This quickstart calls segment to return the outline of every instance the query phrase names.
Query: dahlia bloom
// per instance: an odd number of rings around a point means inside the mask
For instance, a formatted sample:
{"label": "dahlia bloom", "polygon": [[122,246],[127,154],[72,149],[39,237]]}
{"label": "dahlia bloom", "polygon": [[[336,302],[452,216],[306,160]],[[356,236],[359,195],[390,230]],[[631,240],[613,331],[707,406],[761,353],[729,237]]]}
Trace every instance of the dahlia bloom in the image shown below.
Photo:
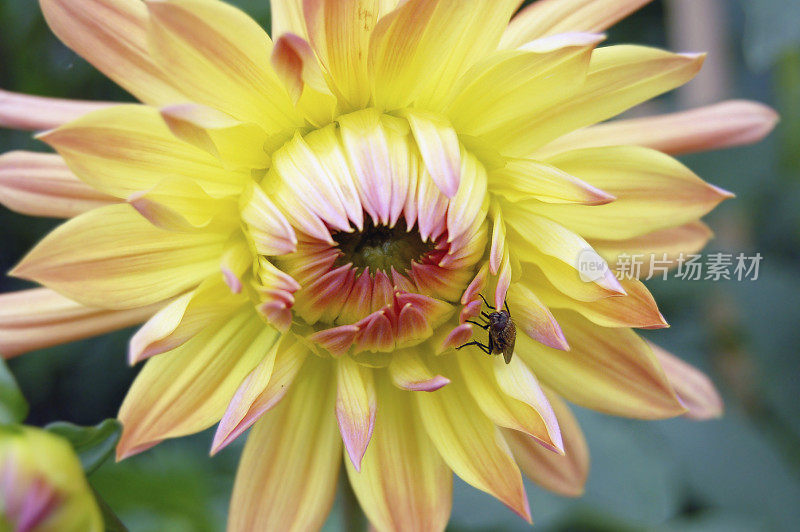
{"label": "dahlia bloom", "polygon": [[[58,154],[12,152],[0,157],[0,201],[21,213],[72,218],[42,240],[11,273],[45,286],[0,298],[0,350],[6,356],[143,322],[130,342],[130,363],[148,360],[122,404],[119,459],[143,451],[163,441],[218,425],[211,453],[216,453],[251,427],[234,488],[228,526],[231,531],[317,529],[332,505],[340,461],[367,517],[377,530],[442,530],[450,517],[452,473],[531,520],[520,471],[558,494],[579,495],[588,471],[588,448],[565,400],[609,414],[649,419],[686,415],[700,419],[720,415],[722,403],[703,374],[633,332],[667,326],[647,288],[637,279],[618,280],[611,269],[586,283],[577,270],[578,255],[612,263],[622,253],[676,254],[701,249],[712,233],[699,219],[731,194],[706,183],[669,155],[755,142],[771,131],[776,115],[761,104],[734,101],[670,115],[598,124],[692,79],[704,57],[637,46],[601,46],[603,30],[647,1],[643,0],[541,0],[515,14],[522,0],[272,0],[272,39],[242,11],[215,0],[40,0],[46,19],[61,40],[144,103],[132,105],[64,101],[2,93],[0,118],[7,126],[47,131],[38,136]],[[506,302],[518,331],[511,361],[460,345],[487,338],[472,323],[488,310],[481,297],[500,310]]]}
{"label": "dahlia bloom", "polygon": [[100,532],[104,530],[100,510],[87,482],[82,467],[70,444],[60,437],[33,427],[2,425],[0,429],[0,530],[11,532]]}

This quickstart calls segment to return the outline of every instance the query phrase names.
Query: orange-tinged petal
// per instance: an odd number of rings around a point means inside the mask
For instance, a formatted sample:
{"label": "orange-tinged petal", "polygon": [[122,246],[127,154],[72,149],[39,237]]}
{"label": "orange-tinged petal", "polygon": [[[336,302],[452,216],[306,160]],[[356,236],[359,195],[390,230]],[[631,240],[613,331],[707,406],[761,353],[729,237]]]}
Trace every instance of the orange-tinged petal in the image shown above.
{"label": "orange-tinged petal", "polygon": [[390,109],[403,108],[415,101],[419,106],[433,110],[440,108],[460,75],[467,71],[480,58],[494,49],[513,12],[519,5],[519,0],[477,0],[473,2],[458,0],[408,0],[380,20],[373,33],[369,48],[369,64],[372,75],[374,101],[379,108]]}
{"label": "orange-tinged petal", "polygon": [[356,471],[360,471],[361,461],[370,441],[374,427],[377,404],[377,398],[373,378],[373,370],[360,365],[347,355],[337,360],[337,387],[336,414],[345,449]]}
{"label": "orange-tinged petal", "polygon": [[638,118],[618,120],[584,128],[563,136],[537,150],[537,157],[544,157],[565,151],[583,148],[606,146],[633,145],[643,146],[673,155],[726,148],[758,142],[771,132],[779,120],[778,114],[771,108],[761,103],[743,100],[731,100],[715,104],[679,112]]}
{"label": "orange-tinged petal", "polygon": [[284,334],[252,372],[243,381],[236,392],[218,426],[210,453],[214,455],[229,444],[250,427],[264,414],[280,402],[288,391],[300,371],[309,352],[308,348],[291,334]]}
{"label": "orange-tinged petal", "polygon": [[0,356],[10,358],[26,352],[101,334],[143,322],[156,312],[160,305],[155,305],[127,310],[113,311],[83,306],[45,287],[8,293],[0,295]]}
{"label": "orange-tinged petal", "polygon": [[500,42],[500,48],[515,48],[535,39],[551,35],[574,32],[601,32],[652,0],[538,0],[520,11],[511,21]]}
{"label": "orange-tinged petal", "polygon": [[689,409],[684,416],[696,420],[706,420],[721,417],[724,409],[722,399],[711,380],[701,371],[656,345],[648,342],[665,372],[670,383],[674,388],[684,406]]}
{"label": "orange-tinged petal", "polygon": [[0,89],[0,127],[24,130],[38,131],[55,128],[88,113],[113,105],[113,103],[70,100],[35,96],[10,92]]}
{"label": "orange-tinged petal", "polygon": [[213,156],[176,138],[167,126],[157,109],[139,105],[122,105],[94,112],[66,125],[38,137],[49,144],[61,154],[70,168],[82,181],[103,192],[121,198],[126,198],[133,193],[149,189],[163,181],[165,177],[181,177],[197,182],[207,193],[215,195],[239,193],[250,176],[249,172],[234,172],[226,168]]}
{"label": "orange-tinged petal", "polygon": [[591,246],[610,264],[616,264],[621,255],[633,256],[638,255],[645,257],[653,256],[660,263],[651,265],[649,260],[642,266],[641,275],[647,277],[651,272],[655,274],[657,266],[672,267],[677,266],[677,261],[682,255],[696,253],[704,247],[713,235],[712,231],[703,222],[695,221],[681,226],[658,230],[641,236],[620,240],[606,240],[596,239],[590,240]]}
{"label": "orange-tinged petal", "polygon": [[218,271],[219,261],[227,236],[212,232],[172,233],[154,227],[126,203],[98,208],[80,215],[58,227],[40,242],[11,273],[16,276],[36,281],[88,306],[122,309],[149,305],[169,298],[198,284],[202,279]]}
{"label": "orange-tinged petal", "polygon": [[513,430],[503,430],[503,434],[519,466],[527,477],[547,489],[564,496],[577,497],[583,494],[589,470],[589,450],[581,428],[571,411],[564,401],[553,392],[545,391],[557,417],[564,443],[565,454],[560,455],[551,451],[529,436]]}
{"label": "orange-tinged petal", "polygon": [[198,288],[179,297],[152,316],[144,326],[130,339],[128,357],[129,363],[133,364],[150,357],[176,348],[192,338],[211,322],[230,313],[247,301],[245,296],[238,297],[232,294],[219,275],[214,275],[202,282]]}
{"label": "orange-tinged petal", "polygon": [[305,38],[307,33],[303,9],[303,0],[279,0],[281,1],[270,2],[271,16],[271,35],[273,40],[277,42],[278,38],[287,33],[292,33]]}
{"label": "orange-tinged petal", "polygon": [[505,155],[523,157],[531,155],[535,150],[558,137],[574,130],[597,123],[617,115],[634,106],[686,83],[698,72],[704,60],[704,56],[699,54],[675,54],[653,48],[630,45],[619,45],[599,48],[592,53],[588,73],[584,82],[572,91],[565,91],[562,97],[544,109],[538,109],[535,115],[522,114],[512,123],[506,123],[489,137]]}
{"label": "orange-tinged petal", "polygon": [[150,15],[149,36],[153,55],[157,62],[169,71],[189,100],[212,107],[243,121],[255,122],[271,135],[302,124],[283,85],[271,67],[272,42],[264,30],[242,11],[223,2],[198,0],[147,0],[146,4]]}
{"label": "orange-tinged petal", "polygon": [[385,378],[377,382],[380,405],[372,441],[362,461],[361,471],[357,472],[346,458],[345,462],[350,482],[362,508],[373,526],[380,531],[443,531],[449,518],[452,501],[452,473],[440,456],[427,435],[414,408],[408,408],[409,394],[392,388]]}
{"label": "orange-tinged petal", "polygon": [[458,476],[471,485],[494,496],[522,517],[531,522],[530,510],[520,474],[508,447],[499,430],[492,421],[481,412],[480,405],[472,398],[466,385],[461,380],[457,380],[433,393],[414,393],[418,410],[427,434],[446,463]]}
{"label": "orange-tinged petal", "polygon": [[368,48],[371,33],[382,13],[383,2],[379,0],[351,0],[344,2],[337,0],[304,0],[303,9],[310,42],[321,62],[330,76],[335,89],[352,109],[363,108],[368,101],[370,96],[367,66]]}
{"label": "orange-tinged petal", "polygon": [[661,229],[694,221],[710,211],[723,200],[732,197],[731,193],[704,182],[684,165],[671,157],[651,149],[634,146],[619,146],[581,149],[560,154],[548,159],[549,163],[615,196],[616,200],[608,204],[594,206],[529,203],[531,209],[558,222],[586,238],[611,239],[630,238]]}
{"label": "orange-tinged petal", "polygon": [[564,452],[557,421],[536,379],[524,363],[516,358],[512,358],[513,367],[500,368],[496,363],[506,367],[502,357],[491,358],[478,350],[468,350],[458,354],[457,358],[464,384],[483,413],[497,425],[523,432],[535,438],[556,452]]}
{"label": "orange-tinged petal", "polygon": [[[620,281],[627,294],[623,296],[606,298],[590,302],[581,301],[570,298],[554,288],[548,283],[537,283],[536,288],[537,293],[549,307],[556,308],[570,309],[576,311],[592,322],[604,327],[628,327],[650,329],[657,329],[667,327],[667,322],[660,312],[654,299],[643,283],[636,279],[624,279]],[[514,318],[519,322],[517,311]]]}
{"label": "orange-tinged petal", "polygon": [[521,159],[513,159],[508,161],[505,167],[494,170],[489,175],[489,190],[493,193],[499,194],[511,202],[517,202],[533,198],[546,203],[569,204],[600,205],[611,202],[615,199],[612,195],[574,177],[553,166],[538,161]]}
{"label": "orange-tinged petal", "polygon": [[531,289],[521,283],[515,283],[509,291],[507,296],[509,307],[513,309],[512,317],[517,327],[533,339],[555,349],[568,350],[569,346],[559,325],[548,308]]}
{"label": "orange-tinged petal", "polygon": [[330,378],[331,367],[310,357],[303,375],[299,377],[286,398],[259,421],[249,435],[239,466],[231,502],[227,530],[231,532],[245,532],[265,530],[296,531],[317,530],[322,526],[333,503],[341,457],[341,440],[333,414],[335,398],[334,380]]}
{"label": "orange-tinged petal", "polygon": [[261,360],[279,336],[276,330],[266,326],[248,305],[209,325],[196,336],[176,349],[149,360],[132,385],[122,405],[118,416],[123,425],[123,433],[117,448],[117,456],[121,459],[136,453],[142,446],[165,439],[191,434],[207,428],[219,421],[239,385],[245,377]]}
{"label": "orange-tinged petal", "polygon": [[12,151],[0,155],[0,202],[10,209],[20,213],[35,216],[46,216],[62,218],[69,218],[94,208],[118,201],[116,199],[93,189],[78,179],[69,169],[59,155],[20,151]]}
{"label": "orange-tinged petal", "polygon": [[155,105],[184,101],[186,97],[173,81],[169,70],[155,63],[149,52],[147,33],[148,20],[146,7],[142,2],[126,0],[39,0],[40,4],[48,25],[60,40],[110,78],[144,102]]}
{"label": "orange-tinged petal", "polygon": [[415,349],[407,349],[394,352],[389,367],[389,372],[393,384],[403,390],[412,391],[420,391],[433,392],[448,384],[450,380],[444,376],[433,373],[425,363],[423,359]]}
{"label": "orange-tinged petal", "polygon": [[600,327],[569,311],[561,311],[555,314],[571,347],[569,352],[555,350],[534,342],[523,335],[518,335],[516,354],[523,359],[542,381],[571,402],[608,414],[647,419],[661,419],[683,414],[686,410],[680,402],[653,352],[644,341],[629,329]]}

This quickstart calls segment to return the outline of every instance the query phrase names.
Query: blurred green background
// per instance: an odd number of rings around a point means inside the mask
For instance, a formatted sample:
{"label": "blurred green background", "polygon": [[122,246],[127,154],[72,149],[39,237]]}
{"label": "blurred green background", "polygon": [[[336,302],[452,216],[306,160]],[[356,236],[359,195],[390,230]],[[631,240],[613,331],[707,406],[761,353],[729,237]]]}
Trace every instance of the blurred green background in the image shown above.
{"label": "blurred green background", "polygon": [[[702,177],[737,194],[737,199],[725,203],[706,219],[717,233],[706,252],[763,254],[758,281],[691,282],[674,279],[648,282],[672,328],[647,336],[708,372],[725,396],[727,411],[722,420],[700,423],[681,419],[662,422],[637,422],[578,410],[592,453],[592,470],[584,498],[567,500],[528,485],[534,519],[539,530],[706,530],[710,531],[797,530],[800,517],[800,208],[800,3],[795,0],[667,0],[654,2],[610,31],[609,41],[644,43],[684,51],[711,51],[704,73],[683,90],[631,112],[635,115],[699,105],[729,98],[750,98],[773,105],[783,117],[776,131],[760,145],[682,158]],[[107,463],[89,479],[132,531],[222,531],[241,442],[212,459],[207,457],[211,433],[165,443],[122,464]],[[112,335],[35,352],[9,362],[32,408],[27,423],[41,425],[60,419],[90,425],[115,415],[127,387],[139,369],[125,365],[127,330]],[[0,13],[0,87],[33,94],[90,99],[127,100],[131,98],[57,41],[47,28],[34,1],[1,0]],[[457,481],[450,530],[524,530],[525,524],[497,501]],[[0,269],[7,271],[57,221],[24,217],[0,207]],[[0,131],[0,149],[45,149],[24,133]],[[267,28],[269,17],[267,0],[234,0]],[[338,500],[325,529],[344,529],[342,504]],[[26,287],[21,281],[0,277],[2,292]]]}

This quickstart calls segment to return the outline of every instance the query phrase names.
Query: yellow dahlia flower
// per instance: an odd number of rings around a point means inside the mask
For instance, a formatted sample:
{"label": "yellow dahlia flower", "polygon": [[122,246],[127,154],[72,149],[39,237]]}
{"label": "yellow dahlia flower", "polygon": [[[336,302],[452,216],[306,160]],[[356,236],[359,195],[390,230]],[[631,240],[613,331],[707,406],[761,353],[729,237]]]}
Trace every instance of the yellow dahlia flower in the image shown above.
{"label": "yellow dahlia flower", "polygon": [[31,427],[1,425],[0,430],[0,532],[100,532],[104,530],[100,510],[87,482],[81,465],[71,446],[66,440],[43,430]]}
{"label": "yellow dahlia flower", "polygon": [[[61,40],[144,103],[135,106],[69,102],[2,93],[0,119],[8,126],[38,130],[59,155],[12,152],[0,158],[0,199],[10,207],[29,214],[73,217],[42,240],[11,273],[47,287],[10,294],[0,299],[0,350],[7,356],[147,320],[130,341],[130,363],[148,360],[118,414],[125,428],[117,453],[121,459],[171,438],[197,432],[218,423],[213,454],[250,428],[230,508],[229,531],[320,528],[333,501],[340,460],[369,521],[379,530],[442,530],[450,514],[452,473],[531,520],[520,469],[535,481],[561,494],[580,495],[589,465],[585,441],[564,400],[607,413],[649,419],[686,415],[701,419],[721,413],[714,387],[698,371],[643,340],[631,329],[667,326],[648,291],[638,279],[618,280],[610,269],[586,282],[576,269],[579,255],[605,264],[623,253],[677,254],[701,249],[711,233],[698,219],[731,194],[706,183],[669,155],[757,141],[771,129],[776,115],[757,103],[731,102],[671,115],[594,125],[691,80],[703,62],[703,55],[673,53],[640,46],[601,46],[604,29],[646,2],[642,0],[542,0],[515,14],[521,0],[272,0],[272,39],[243,12],[215,0],[40,0],[46,19]],[[511,362],[462,344],[487,338],[472,322],[486,311],[482,296],[500,310],[506,302],[518,332]]]}

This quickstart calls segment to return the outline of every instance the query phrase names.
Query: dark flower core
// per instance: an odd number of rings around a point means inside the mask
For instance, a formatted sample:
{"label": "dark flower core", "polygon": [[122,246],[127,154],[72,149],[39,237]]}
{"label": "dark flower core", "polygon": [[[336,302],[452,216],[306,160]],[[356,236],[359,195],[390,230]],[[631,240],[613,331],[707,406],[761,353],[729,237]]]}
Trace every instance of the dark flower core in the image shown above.
{"label": "dark flower core", "polygon": [[420,262],[423,257],[434,250],[437,245],[433,242],[423,242],[418,232],[414,230],[409,231],[404,221],[399,221],[393,228],[383,225],[375,226],[371,219],[366,219],[363,231],[342,232],[333,233],[332,237],[337,244],[341,253],[336,262],[336,267],[351,263],[359,272],[367,268],[373,273],[379,270],[389,273],[392,267],[397,271],[401,272],[411,268],[412,262]]}

